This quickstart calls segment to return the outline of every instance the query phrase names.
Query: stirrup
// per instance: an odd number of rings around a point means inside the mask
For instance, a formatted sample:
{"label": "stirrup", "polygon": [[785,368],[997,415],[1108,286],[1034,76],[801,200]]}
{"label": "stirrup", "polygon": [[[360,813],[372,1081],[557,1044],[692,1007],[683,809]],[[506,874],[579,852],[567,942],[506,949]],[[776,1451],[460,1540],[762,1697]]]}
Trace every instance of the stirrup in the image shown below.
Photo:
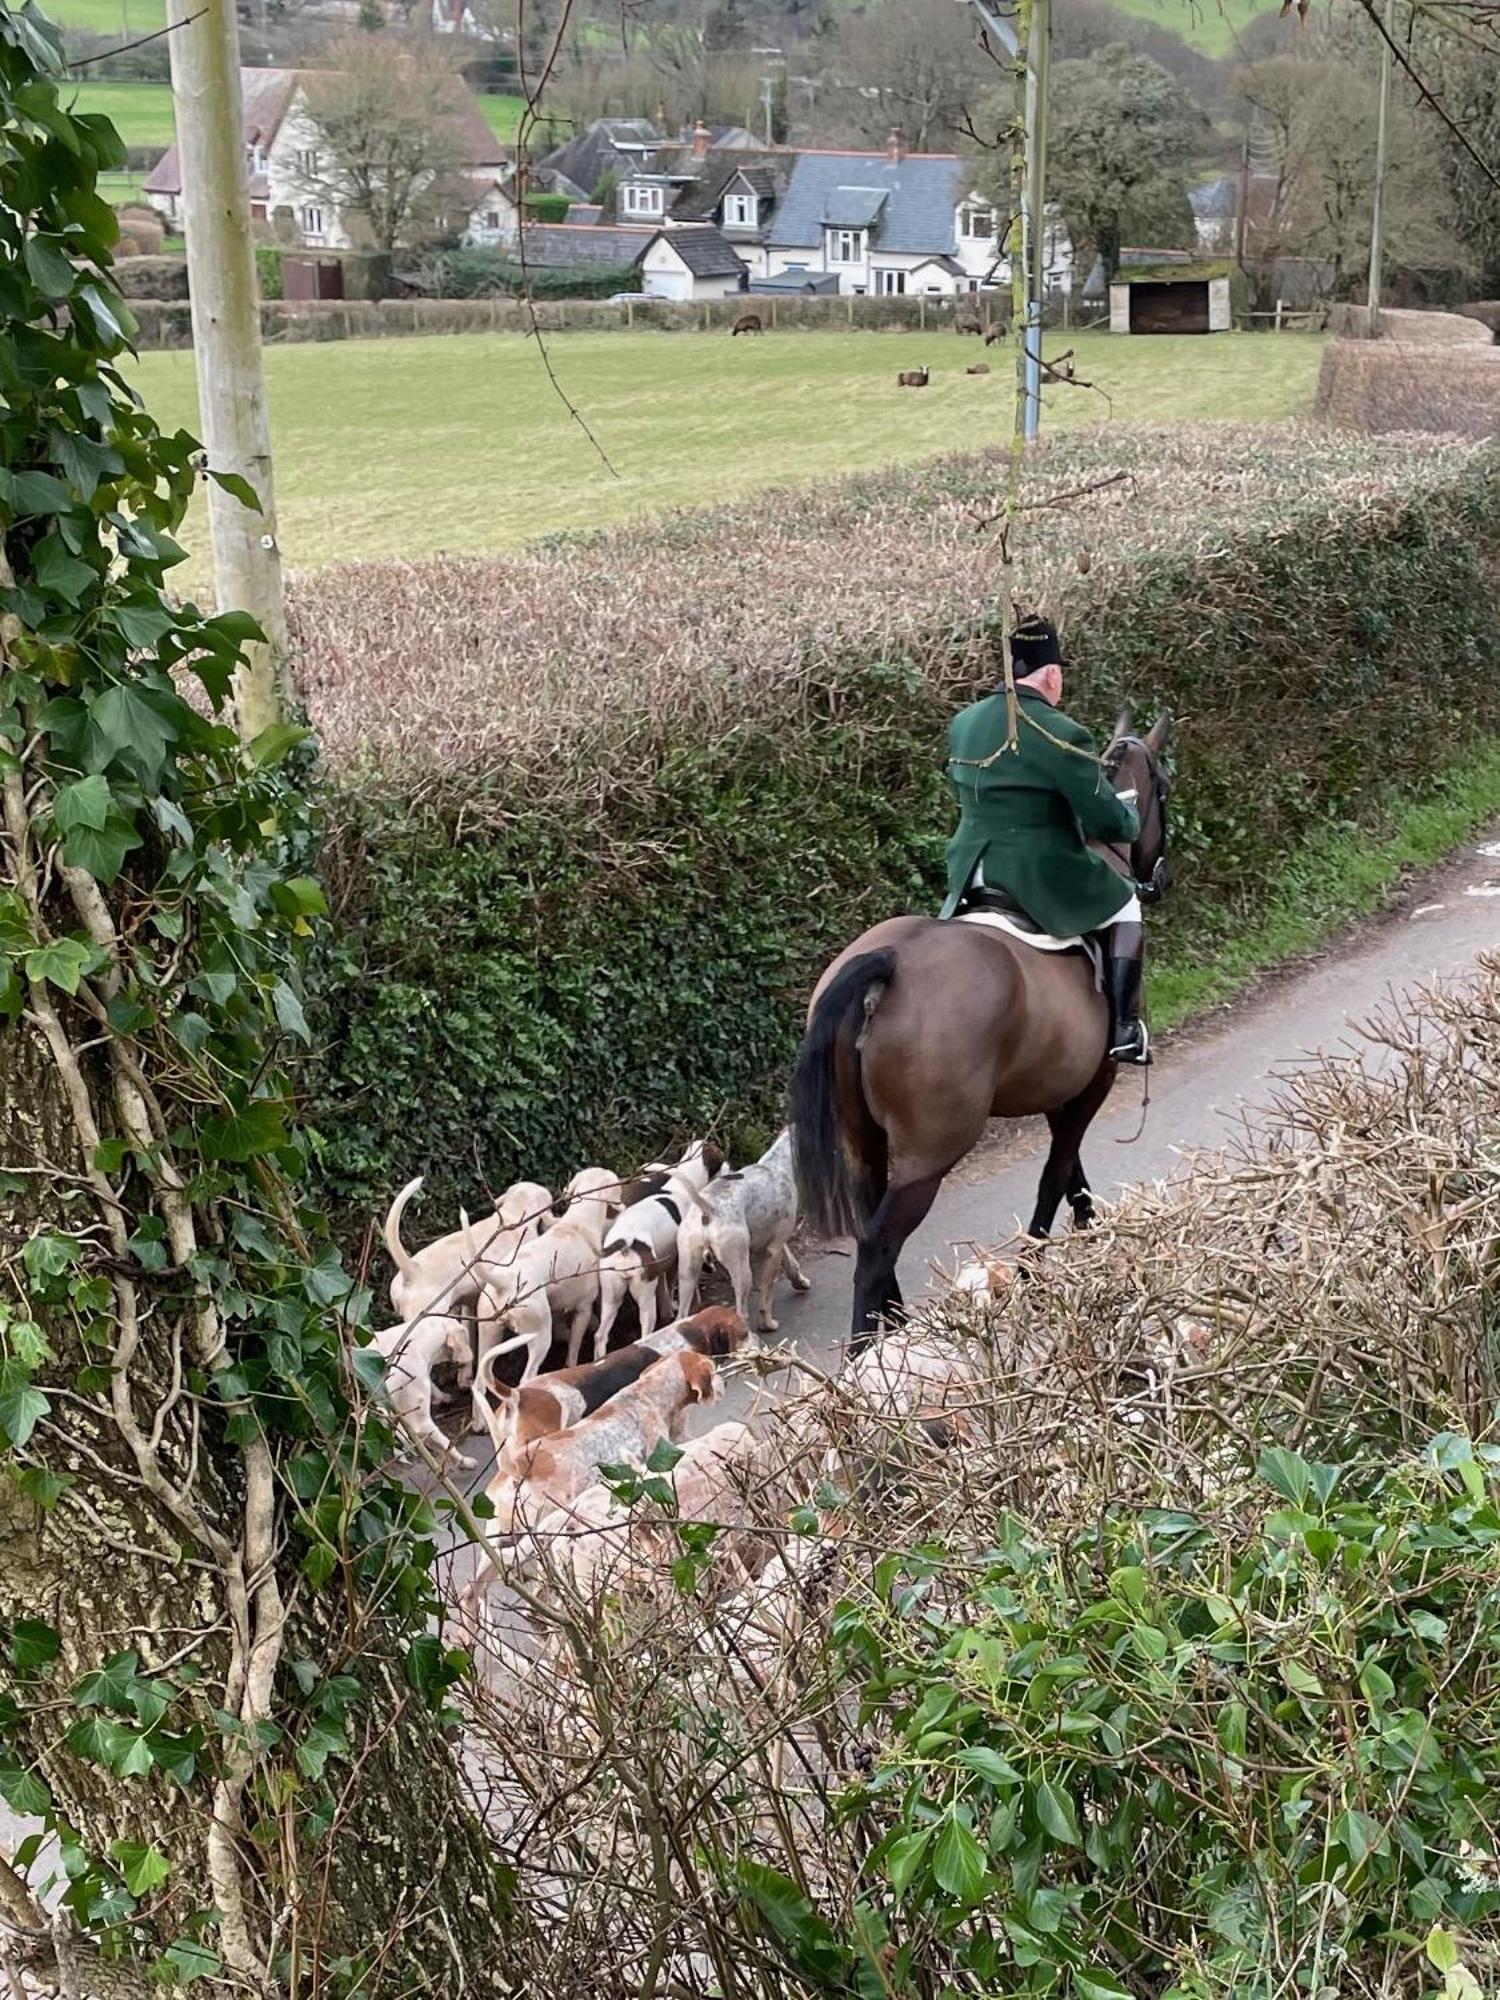
{"label": "stirrup", "polygon": [[1123,1032],[1117,1034],[1107,1052],[1107,1059],[1132,1066],[1149,1067],[1153,1060],[1148,1032],[1144,1021],[1138,1020],[1124,1025]]}

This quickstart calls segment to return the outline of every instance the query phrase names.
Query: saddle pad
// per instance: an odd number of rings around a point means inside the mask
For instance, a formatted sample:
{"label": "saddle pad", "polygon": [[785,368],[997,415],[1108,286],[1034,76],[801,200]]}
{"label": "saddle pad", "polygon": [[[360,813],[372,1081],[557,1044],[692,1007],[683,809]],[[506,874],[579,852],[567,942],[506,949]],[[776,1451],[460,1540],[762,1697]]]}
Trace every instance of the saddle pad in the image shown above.
{"label": "saddle pad", "polygon": [[951,921],[996,929],[1024,944],[1039,950],[1050,952],[1078,951],[1086,956],[1090,964],[1096,991],[1104,991],[1104,971],[1102,949],[1094,938],[1081,936],[1059,937],[1021,927],[1002,912],[990,910],[960,911]]}
{"label": "saddle pad", "polygon": [[1085,950],[1088,946],[1083,936],[1058,937],[1025,927],[1001,911],[993,910],[959,911],[952,920],[997,929],[1025,944],[1040,950],[1051,951]]}

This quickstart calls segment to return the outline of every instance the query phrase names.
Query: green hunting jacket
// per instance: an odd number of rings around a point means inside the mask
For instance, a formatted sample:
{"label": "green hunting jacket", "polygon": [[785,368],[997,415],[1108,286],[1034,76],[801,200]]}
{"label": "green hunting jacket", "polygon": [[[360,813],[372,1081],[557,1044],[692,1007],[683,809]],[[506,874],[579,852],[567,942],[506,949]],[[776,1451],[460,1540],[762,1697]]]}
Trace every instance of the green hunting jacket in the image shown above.
{"label": "green hunting jacket", "polygon": [[[1004,688],[958,713],[950,727],[947,773],[960,805],[960,821],[947,849],[948,896],[940,915],[951,918],[981,861],[985,885],[1006,890],[1044,931],[1066,937],[1096,929],[1119,911],[1134,891],[1130,881],[1115,874],[1086,844],[1087,840],[1133,841],[1140,830],[1136,811],[1116,797],[1101,768],[1090,732],[1032,692],[1017,690],[1018,749],[1006,752],[1006,702]],[[979,764],[998,750],[1002,753],[982,769]]]}

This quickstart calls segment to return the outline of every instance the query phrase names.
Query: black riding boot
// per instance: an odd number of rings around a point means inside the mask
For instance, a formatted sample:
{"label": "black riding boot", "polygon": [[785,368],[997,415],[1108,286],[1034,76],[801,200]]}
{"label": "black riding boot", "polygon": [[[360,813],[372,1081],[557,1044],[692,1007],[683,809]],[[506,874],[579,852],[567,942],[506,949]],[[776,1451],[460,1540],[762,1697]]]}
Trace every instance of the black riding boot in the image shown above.
{"label": "black riding boot", "polygon": [[1108,957],[1108,989],[1111,1008],[1109,1059],[1142,1067],[1151,1062],[1148,1034],[1140,1012],[1144,934],[1142,923],[1121,923],[1104,930],[1103,937]]}

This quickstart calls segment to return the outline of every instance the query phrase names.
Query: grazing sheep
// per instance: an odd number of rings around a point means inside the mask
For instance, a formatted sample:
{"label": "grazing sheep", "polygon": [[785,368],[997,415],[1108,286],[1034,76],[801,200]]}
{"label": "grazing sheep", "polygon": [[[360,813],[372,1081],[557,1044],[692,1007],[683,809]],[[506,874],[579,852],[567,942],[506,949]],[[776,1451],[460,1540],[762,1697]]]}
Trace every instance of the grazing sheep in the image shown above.
{"label": "grazing sheep", "polygon": [[929,381],[929,370],[925,365],[919,369],[899,372],[897,378],[897,385],[903,387],[918,387],[927,386]]}
{"label": "grazing sheep", "polygon": [[983,328],[979,320],[969,317],[960,317],[955,320],[955,333],[961,336],[971,335],[976,337],[982,335]]}
{"label": "grazing sheep", "polygon": [[742,334],[763,335],[764,327],[760,315],[752,312],[743,314],[737,318],[731,329],[731,338]]}
{"label": "grazing sheep", "polygon": [[997,325],[990,328],[984,336],[984,344],[988,346],[1004,342],[1007,337],[1007,328]]}

